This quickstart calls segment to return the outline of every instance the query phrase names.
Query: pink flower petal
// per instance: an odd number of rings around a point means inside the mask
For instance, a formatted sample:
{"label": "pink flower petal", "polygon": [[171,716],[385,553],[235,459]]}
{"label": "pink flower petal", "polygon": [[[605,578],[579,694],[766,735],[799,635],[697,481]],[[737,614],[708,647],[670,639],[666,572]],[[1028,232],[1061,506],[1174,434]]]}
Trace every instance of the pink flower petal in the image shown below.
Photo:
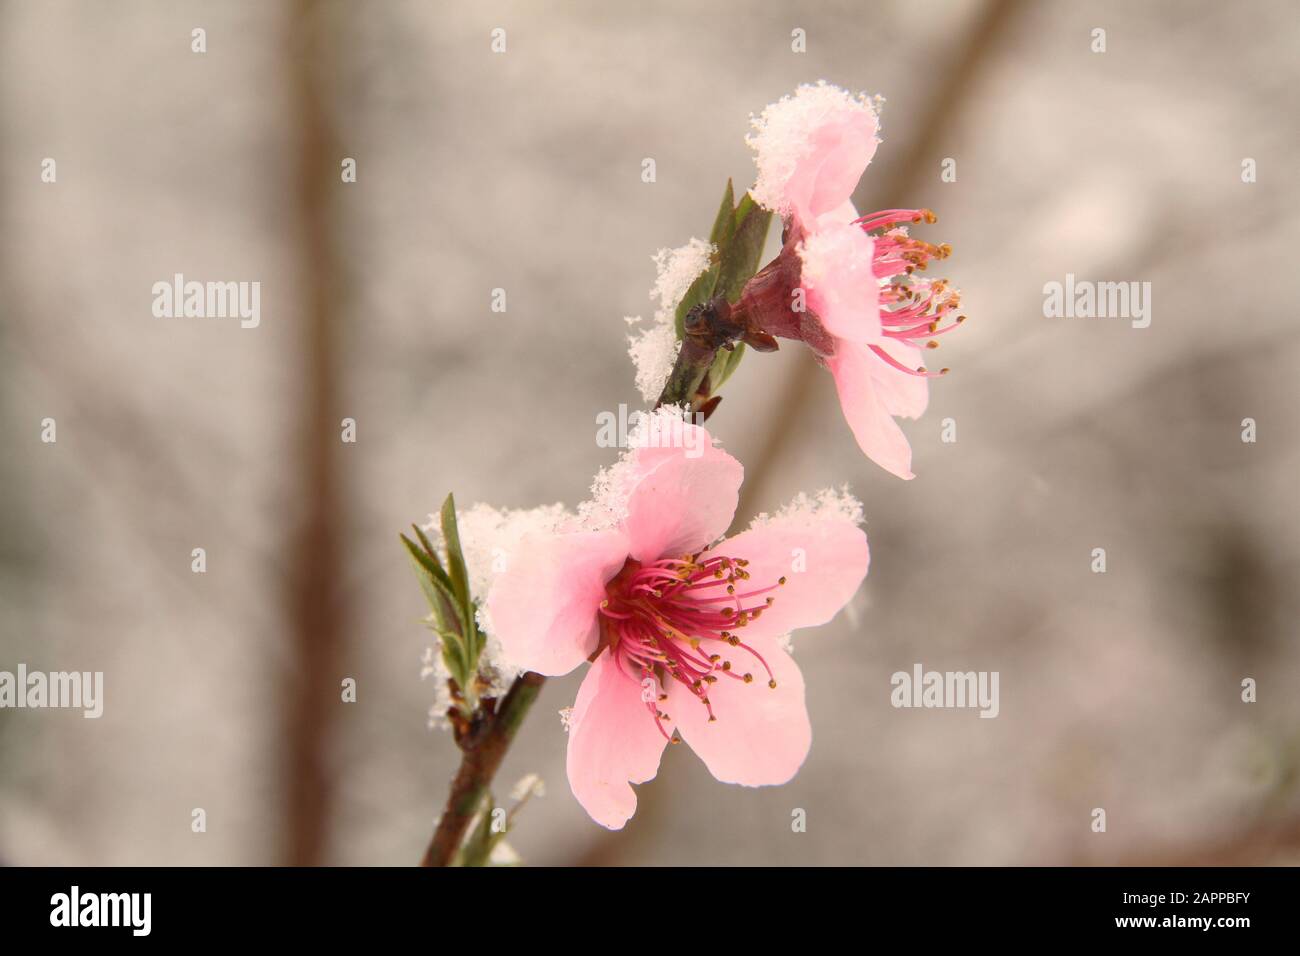
{"label": "pink flower petal", "polygon": [[773,603],[735,632],[746,643],[756,636],[778,637],[797,629],[826,624],[853,598],[869,570],[869,549],[865,532],[853,522],[840,516],[797,515],[778,516],[723,541],[715,551],[750,562],[745,569],[750,575],[743,590],[760,591],[776,585],[783,576],[786,582],[749,601],[740,600],[742,606],[759,605],[767,595],[774,598]]}
{"label": "pink flower petal", "polygon": [[802,263],[800,282],[806,291],[808,307],[817,315],[825,329],[837,338],[856,343],[875,342],[881,338],[879,284],[873,273],[874,242],[864,231],[847,223],[832,223],[808,236],[798,250]]}
{"label": "pink flower petal", "polygon": [[824,229],[835,224],[849,224],[860,218],[860,214],[851,199],[820,215],[818,221],[819,229]]}
{"label": "pink flower petal", "polygon": [[[635,812],[637,801],[630,783],[642,783],[655,777],[666,740],[641,697],[641,686],[621,671],[609,650],[604,650],[591,667],[581,685],[571,714],[566,766],[572,793],[594,821],[610,829],[620,829]],[[665,721],[664,732],[671,735],[672,725]]]}
{"label": "pink flower petal", "polygon": [[815,130],[810,137],[810,151],[798,164],[787,188],[787,198],[800,221],[809,226],[824,214],[838,208],[850,197],[876,150],[875,115],[865,111],[843,111]]}
{"label": "pink flower petal", "polygon": [[914,477],[911,468],[911,449],[905,436],[894,420],[883,398],[877,394],[876,369],[872,366],[883,364],[881,360],[862,347],[847,342],[825,361],[834,378],[844,415],[862,451],[880,466],[901,478],[910,479]]}
{"label": "pink flower petal", "polygon": [[766,107],[754,122],[755,131],[746,141],[754,149],[758,176],[751,193],[762,206],[796,218],[811,228],[817,218],[848,200],[878,146],[876,102],[823,82],[801,85],[794,94]]}
{"label": "pink flower petal", "polygon": [[[892,368],[884,361],[877,361],[871,368],[875,391],[885,408],[891,415],[912,418],[917,418],[924,413],[928,404],[929,378],[909,375]],[[922,350],[892,339],[886,338],[876,344],[901,364],[909,368],[916,368],[924,365]]]}
{"label": "pink flower petal", "polygon": [[681,447],[663,448],[639,448],[634,451],[635,468],[642,474],[629,494],[624,527],[631,541],[630,555],[638,561],[647,562],[697,551],[714,541],[725,532],[734,517],[744,469],[735,458],[712,445],[712,440],[703,428],[689,425],[697,434]]}
{"label": "pink flower petal", "polygon": [[548,676],[566,674],[593,654],[598,642],[597,608],[605,596],[605,584],[624,566],[628,553],[628,538],[618,530],[524,536],[489,593],[487,604],[492,625],[508,659],[518,666]]}
{"label": "pink flower petal", "polygon": [[719,781],[754,786],[783,784],[795,775],[809,751],[811,730],[805,703],[804,680],[795,662],[770,638],[756,638],[750,643],[772,669],[778,687],[769,688],[766,668],[741,648],[732,648],[726,656],[738,672],[752,672],[754,681],[749,683],[723,676],[709,688],[709,699],[717,721],[710,722],[706,708],[682,683],[670,682],[666,710],[673,716],[680,734]]}

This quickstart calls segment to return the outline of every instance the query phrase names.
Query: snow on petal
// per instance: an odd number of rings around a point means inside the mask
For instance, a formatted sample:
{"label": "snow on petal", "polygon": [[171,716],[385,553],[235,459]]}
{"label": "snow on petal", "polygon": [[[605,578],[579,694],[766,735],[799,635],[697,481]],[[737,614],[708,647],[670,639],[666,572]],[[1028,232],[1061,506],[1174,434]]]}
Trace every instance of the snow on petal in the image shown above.
{"label": "snow on petal", "polygon": [[644,562],[705,548],[725,532],[734,516],[744,469],[737,460],[715,445],[706,428],[686,420],[682,409],[670,405],[640,416],[628,439],[630,447],[617,464],[600,472],[594,484],[592,498],[578,509],[584,528],[595,529],[619,527],[629,535],[631,557]]}
{"label": "snow on petal", "polygon": [[778,513],[758,515],[747,530],[724,540],[715,550],[747,562],[746,590],[766,592],[773,602],[735,631],[745,643],[757,636],[778,638],[795,629],[818,626],[831,620],[854,597],[869,569],[869,550],[866,536],[860,527],[863,506],[846,491],[825,490],[813,498],[802,493]]}
{"label": "snow on petal", "polygon": [[880,288],[873,272],[873,239],[861,229],[848,223],[836,223],[811,234],[797,249],[802,262],[801,283],[807,293],[807,305],[819,318],[823,327],[834,337],[860,344],[879,341],[881,337]]}
{"label": "snow on petal", "polygon": [[823,214],[839,209],[848,200],[875,152],[878,142],[878,110],[883,100],[850,93],[820,80],[816,85],[805,84],[752,119],[753,131],[746,141],[754,149],[758,176],[751,194],[763,206],[785,216],[793,216],[808,226]]}

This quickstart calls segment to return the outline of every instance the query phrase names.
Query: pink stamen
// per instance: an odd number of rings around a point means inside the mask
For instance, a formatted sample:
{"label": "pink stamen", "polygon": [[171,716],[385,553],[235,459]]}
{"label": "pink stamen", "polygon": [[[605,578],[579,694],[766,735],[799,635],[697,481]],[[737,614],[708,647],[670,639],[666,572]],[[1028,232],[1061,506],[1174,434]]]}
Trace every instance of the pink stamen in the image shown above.
{"label": "pink stamen", "polygon": [[877,345],[869,345],[870,350],[889,365],[906,374],[921,377],[938,377],[947,373],[947,368],[937,372],[932,372],[923,368],[911,369],[903,365]]}
{"label": "pink stamen", "polygon": [[[947,244],[937,245],[912,238],[901,225],[936,222],[936,218],[929,209],[888,209],[864,215],[853,222],[864,230],[874,233],[872,271],[877,280],[891,280],[879,290],[881,333],[884,337],[918,348],[937,348],[939,343],[933,337],[953,330],[966,319],[960,315],[954,323],[941,327],[940,322],[959,306],[959,297],[945,280],[930,280],[915,274],[925,270],[931,260],[948,258],[952,250]],[[870,345],[871,351],[893,369],[915,377],[939,377],[948,371],[931,372],[924,368],[908,368],[878,345]]]}
{"label": "pink stamen", "polygon": [[[611,649],[623,674],[641,686],[647,678],[654,680],[658,697],[663,695],[664,682],[670,678],[683,685],[706,709],[711,719],[716,719],[707,693],[720,674],[748,682],[753,676],[737,674],[722,654],[735,647],[755,656],[769,673],[769,684],[775,686],[765,659],[733,634],[770,605],[774,599],[762,596],[778,589],[784,580],[769,586],[738,589],[749,577],[745,562],[722,555],[703,557],[698,554],[676,559],[663,559],[642,565],[630,560],[607,587],[607,598],[600,606],[603,640]],[[671,739],[663,725],[664,715],[655,702],[646,705],[661,733]]]}

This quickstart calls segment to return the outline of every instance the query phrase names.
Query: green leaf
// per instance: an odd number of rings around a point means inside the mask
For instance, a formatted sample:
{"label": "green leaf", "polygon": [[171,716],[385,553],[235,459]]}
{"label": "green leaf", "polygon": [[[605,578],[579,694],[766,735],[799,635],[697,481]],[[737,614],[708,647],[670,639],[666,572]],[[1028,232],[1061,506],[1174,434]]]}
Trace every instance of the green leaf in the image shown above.
{"label": "green leaf", "polygon": [[[460,606],[454,587],[439,563],[435,552],[430,548],[420,548],[402,533],[398,535],[415,563],[418,577],[440,628],[461,630],[464,626]],[[427,539],[417,530],[417,535],[427,544]]]}
{"label": "green leaf", "polygon": [[494,832],[492,828],[495,801],[490,791],[485,791],[482,805],[479,811],[477,825],[474,826],[460,850],[458,862],[460,866],[471,867],[480,867],[488,865],[492,851],[496,845],[504,836],[504,832]]}
{"label": "green leaf", "polygon": [[720,269],[714,293],[726,296],[727,300],[732,303],[738,300],[745,284],[758,270],[771,219],[773,213],[758,206],[747,192],[736,208],[734,234],[720,258]]}
{"label": "green leaf", "polygon": [[471,666],[475,668],[484,642],[475,623],[475,608],[469,591],[468,576],[459,536],[453,495],[449,494],[442,505],[440,518],[447,558],[448,576],[459,599],[464,627],[463,632],[468,649]]}
{"label": "green leaf", "polygon": [[440,520],[447,555],[448,575],[456,593],[463,603],[468,599],[468,579],[459,537],[454,499],[453,495],[449,494],[441,507]]}
{"label": "green leaf", "polygon": [[399,535],[411,558],[422,590],[432,610],[434,621],[431,629],[440,636],[439,644],[443,660],[451,676],[462,689],[472,685],[473,671],[469,663],[470,651],[463,636],[465,625],[462,610],[450,581],[438,561],[437,555],[419,528],[412,526],[424,547],[418,546],[404,535]]}
{"label": "green leaf", "polygon": [[710,394],[716,394],[718,390],[734,372],[739,365],[745,349],[744,343],[736,343],[732,351],[720,350],[709,370]]}
{"label": "green leaf", "polygon": [[[746,282],[758,271],[772,216],[771,212],[758,206],[747,191],[736,204],[733,183],[729,178],[709,239],[717,250],[708,269],[695,280],[684,295],[675,312],[676,333],[679,339],[683,336],[685,315],[695,306],[709,301],[719,295],[724,295],[731,304],[737,302]],[[744,353],[744,346],[738,343],[733,351],[719,351],[709,371],[709,389],[714,394],[738,366]]]}
{"label": "green leaf", "polygon": [[710,234],[710,242],[720,249],[728,244],[735,230],[736,221],[735,214],[734,193],[732,181],[729,177],[727,183],[722,202]]}
{"label": "green leaf", "polygon": [[[418,525],[412,524],[412,528],[424,550],[437,561],[437,555],[435,550],[429,539]],[[440,561],[438,565],[441,569]]]}
{"label": "green leaf", "polygon": [[[736,208],[733,219],[734,226],[729,243],[720,257],[718,273],[712,292],[713,296],[724,295],[731,304],[737,302],[746,283],[758,271],[772,216],[771,212],[758,206],[747,191]],[[744,344],[737,344],[732,351],[720,351],[709,371],[710,391],[715,394],[739,365],[744,353]]]}

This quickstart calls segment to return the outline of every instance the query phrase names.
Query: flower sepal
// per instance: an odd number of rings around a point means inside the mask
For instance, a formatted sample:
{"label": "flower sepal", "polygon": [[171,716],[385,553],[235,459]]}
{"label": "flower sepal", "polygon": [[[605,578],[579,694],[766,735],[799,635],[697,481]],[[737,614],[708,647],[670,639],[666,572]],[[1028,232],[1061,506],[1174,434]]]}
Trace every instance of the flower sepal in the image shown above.
{"label": "flower sepal", "polygon": [[[716,250],[710,265],[689,288],[677,307],[676,326],[679,340],[687,334],[686,321],[691,312],[720,298],[728,304],[735,304],[746,283],[758,269],[772,216],[771,212],[757,205],[748,192],[736,203],[732,181],[728,180],[709,240]],[[707,401],[737,368],[743,355],[743,344],[756,344],[743,338],[741,342],[721,348],[700,385],[699,402]]]}

